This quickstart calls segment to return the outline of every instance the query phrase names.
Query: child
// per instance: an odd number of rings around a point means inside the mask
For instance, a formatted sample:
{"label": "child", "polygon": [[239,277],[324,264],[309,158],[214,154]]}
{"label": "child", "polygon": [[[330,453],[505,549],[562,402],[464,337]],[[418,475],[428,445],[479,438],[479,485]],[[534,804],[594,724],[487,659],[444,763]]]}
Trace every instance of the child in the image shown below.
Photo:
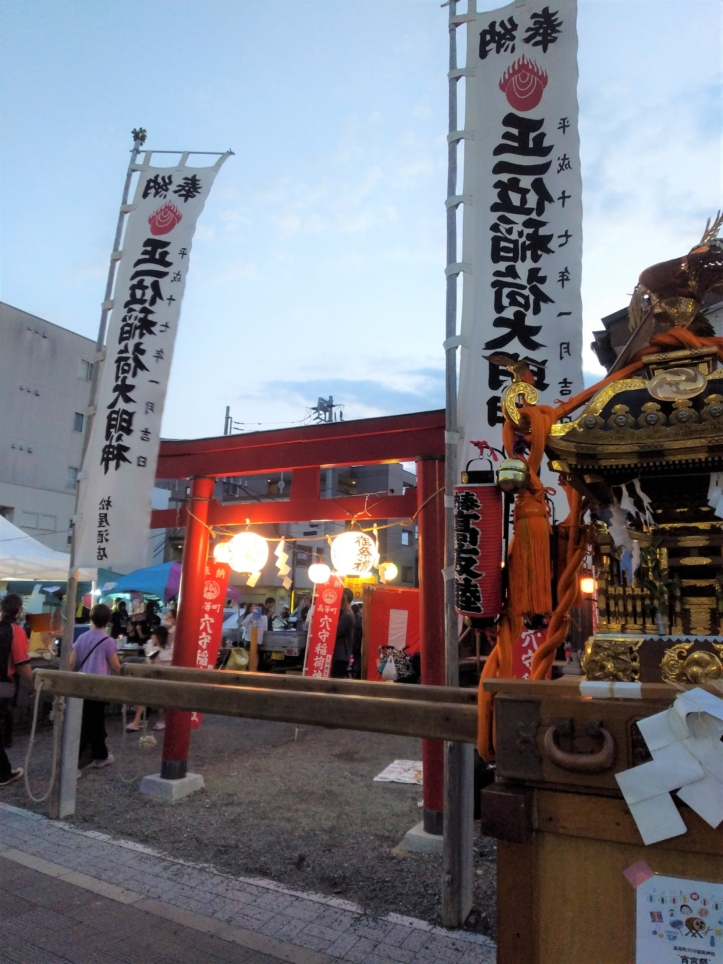
{"label": "child", "polygon": [[[171,664],[172,656],[172,648],[169,644],[169,630],[164,626],[153,627],[150,640],[151,646],[147,657],[149,662],[156,663],[167,666]],[[135,732],[139,730],[143,714],[146,708],[142,706],[137,706],[134,721],[126,726],[126,731]],[[158,709],[158,721],[153,725],[154,730],[165,730],[164,710]]]}

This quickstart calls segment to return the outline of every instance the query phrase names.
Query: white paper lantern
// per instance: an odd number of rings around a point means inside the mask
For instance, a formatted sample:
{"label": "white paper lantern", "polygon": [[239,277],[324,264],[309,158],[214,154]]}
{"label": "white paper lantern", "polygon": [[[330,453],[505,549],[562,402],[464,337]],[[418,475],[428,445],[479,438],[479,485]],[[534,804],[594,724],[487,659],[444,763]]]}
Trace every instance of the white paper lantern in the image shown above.
{"label": "white paper lantern", "polygon": [[376,542],[367,533],[356,531],[348,531],[339,535],[332,541],[331,550],[331,559],[335,571],[341,575],[362,577],[370,574],[372,569],[378,562],[379,554]]}
{"label": "white paper lantern", "polygon": [[315,563],[309,566],[308,571],[309,578],[313,584],[323,584],[329,581],[331,573],[329,566],[323,563]]}
{"label": "white paper lantern", "polygon": [[379,568],[381,577],[384,582],[389,582],[394,580],[398,574],[398,567],[392,562],[385,562],[380,564]]}
{"label": "white paper lantern", "polygon": [[229,544],[229,563],[234,570],[241,573],[256,573],[261,571],[268,560],[269,551],[267,541],[257,534],[250,532],[243,532],[233,537]]}
{"label": "white paper lantern", "polygon": [[224,564],[230,564],[230,542],[224,542],[216,545],[213,550],[213,557],[216,562]]}

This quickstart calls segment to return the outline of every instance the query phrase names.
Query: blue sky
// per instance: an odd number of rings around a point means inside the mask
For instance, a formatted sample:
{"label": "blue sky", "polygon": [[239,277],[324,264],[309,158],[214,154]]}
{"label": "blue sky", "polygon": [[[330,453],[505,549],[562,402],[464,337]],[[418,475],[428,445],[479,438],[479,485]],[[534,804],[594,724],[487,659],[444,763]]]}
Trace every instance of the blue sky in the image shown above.
{"label": "blue sky", "polygon": [[[235,150],[219,175],[197,231],[163,426],[169,438],[220,434],[226,404],[247,428],[298,421],[319,395],[333,394],[348,418],[426,409],[443,405],[444,270],[446,173],[447,13],[436,0],[93,0],[18,0],[0,6],[0,88],[3,144],[0,165],[0,300],[95,338],[132,127],[145,126],[153,149]],[[626,304],[640,269],[689,250],[721,201],[721,8],[717,0],[579,0],[580,97],[584,198],[583,300],[586,344],[600,317]],[[480,10],[499,5],[479,0]],[[595,370],[589,352],[584,367]]]}

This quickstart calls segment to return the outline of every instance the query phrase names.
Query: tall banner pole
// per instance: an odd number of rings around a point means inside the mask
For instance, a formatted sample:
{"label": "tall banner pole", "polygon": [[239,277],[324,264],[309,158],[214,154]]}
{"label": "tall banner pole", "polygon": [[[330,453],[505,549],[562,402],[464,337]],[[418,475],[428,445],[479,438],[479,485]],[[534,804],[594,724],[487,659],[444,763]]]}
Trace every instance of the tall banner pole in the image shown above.
{"label": "tall banner pole", "polygon": [[[102,310],[76,501],[71,548],[71,568],[67,598],[68,615],[64,636],[62,666],[67,668],[72,648],[77,585],[80,569],[104,566],[125,573],[148,565],[148,541],[162,416],[196,225],[222,163],[234,152],[151,151],[142,148],[146,135],[143,129],[133,132],[134,144],[124,190]],[[76,745],[63,738],[61,780],[68,783],[67,802],[63,804],[64,816],[73,811]],[[189,155],[209,154],[217,159],[211,166],[189,166]],[[153,154],[181,156],[168,167],[152,163]],[[128,203],[132,177],[139,173],[132,202]],[[180,608],[178,639],[184,636],[184,613]],[[198,634],[198,619],[190,630],[185,618],[186,634]],[[206,558],[204,554],[200,576],[201,588]]]}
{"label": "tall banner pole", "polygon": [[[468,0],[468,15],[457,16],[457,0],[449,0],[449,130],[448,137],[447,230],[445,373],[446,418],[445,423],[445,525],[444,582],[446,681],[448,686],[459,686],[459,666],[457,620],[454,601],[454,534],[453,493],[457,480],[457,454],[458,444],[456,348],[461,344],[457,332],[457,278],[465,266],[457,262],[457,209],[464,199],[457,194],[458,172],[458,147],[464,133],[458,130],[457,83],[468,72],[457,67],[457,27],[474,17],[475,0]],[[472,908],[473,890],[473,753],[470,745],[446,742],[444,757],[444,798],[442,908],[443,923],[448,927],[461,927]]]}
{"label": "tall banner pole", "polygon": [[[96,344],[88,409],[86,415],[82,444],[81,467],[85,459],[97,406],[100,366],[103,356],[114,282],[119,258],[131,184],[138,156],[147,136],[146,129],[140,128],[132,131],[134,141],[124,186],[110,261]],[[77,760],[72,758],[77,739],[63,739],[64,727],[67,737],[79,735],[82,700],[68,700],[65,714],[56,712],[54,719],[54,740],[59,744],[60,754],[59,777],[50,796],[49,811],[52,819],[61,819],[74,813]],[[79,508],[80,486],[76,485],[75,511],[71,531],[70,561],[65,603],[66,614],[60,657],[60,670],[68,670],[73,641],[79,579],[75,561],[77,542],[75,524]]]}

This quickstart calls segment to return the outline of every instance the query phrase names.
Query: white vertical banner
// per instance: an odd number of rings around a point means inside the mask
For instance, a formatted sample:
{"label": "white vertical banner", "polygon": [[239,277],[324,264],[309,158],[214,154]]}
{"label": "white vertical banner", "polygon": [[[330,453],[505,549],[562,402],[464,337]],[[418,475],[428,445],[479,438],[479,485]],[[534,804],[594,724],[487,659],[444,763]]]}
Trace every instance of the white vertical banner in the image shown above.
{"label": "white vertical banner", "polygon": [[195,168],[186,166],[187,153],[176,168],[150,167],[152,152],[146,152],[144,162],[135,165],[140,174],[125,231],[99,385],[97,408],[79,481],[79,514],[75,534],[75,566],[101,566],[125,572],[151,564],[148,554],[151,505],[160,440],[160,428],[195,226],[217,174],[228,154],[221,155],[214,166]]}
{"label": "white vertical banner", "polygon": [[458,416],[460,431],[459,466],[478,455],[471,441],[483,439],[501,448],[501,396],[513,377],[506,365],[525,360],[544,405],[582,391],[582,207],[578,125],[576,0],[518,0],[494,11],[478,12],[467,26],[466,120],[464,132],[464,213],[462,265],[463,296]]}

